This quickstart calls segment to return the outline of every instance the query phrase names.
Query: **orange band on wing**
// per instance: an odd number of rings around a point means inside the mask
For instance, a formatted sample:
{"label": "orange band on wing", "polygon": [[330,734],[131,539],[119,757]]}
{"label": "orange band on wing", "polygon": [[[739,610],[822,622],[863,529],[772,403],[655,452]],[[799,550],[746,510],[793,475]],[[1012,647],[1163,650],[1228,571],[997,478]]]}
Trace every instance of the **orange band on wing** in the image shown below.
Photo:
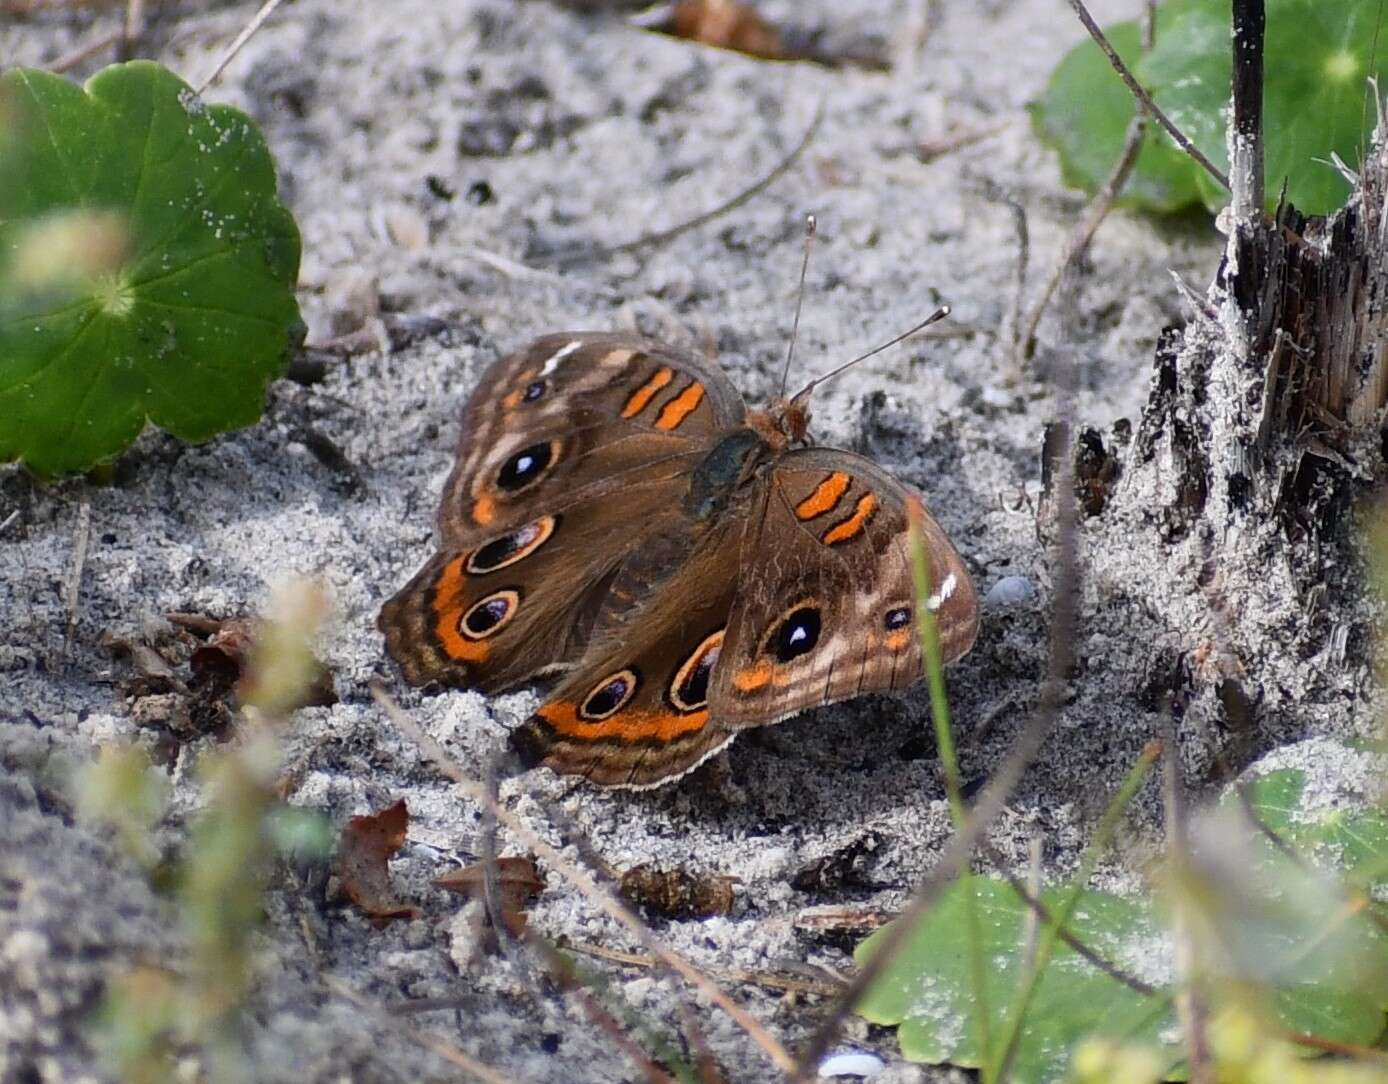
{"label": "orange band on wing", "polygon": [[667,367],[662,367],[655,372],[650,379],[630,396],[621,413],[622,418],[632,418],[641,412],[649,403],[656,393],[666,386],[673,378],[673,370]]}
{"label": "orange band on wing", "polygon": [[555,700],[542,706],[536,713],[560,736],[582,740],[613,738],[632,742],[647,739],[669,742],[687,733],[697,732],[706,726],[709,716],[707,709],[689,713],[621,711],[607,719],[591,723],[578,717],[576,704]]}
{"label": "orange band on wing", "polygon": [[446,654],[452,659],[475,663],[484,661],[490,652],[490,644],[483,641],[473,641],[463,636],[457,626],[463,615],[458,603],[463,591],[463,584],[467,578],[464,568],[465,557],[460,557],[448,563],[436,582],[433,598],[433,608],[435,616],[435,632]]}
{"label": "orange band on wing", "polygon": [[494,520],[496,515],[495,500],[489,495],[483,494],[474,501],[471,513],[474,522],[482,526],[490,525]]}
{"label": "orange band on wing", "polygon": [[752,692],[764,687],[771,682],[774,671],[774,665],[768,660],[763,660],[743,670],[736,671],[732,678],[732,685],[741,692]]}
{"label": "orange band on wing", "polygon": [[878,499],[869,492],[859,499],[852,515],[836,524],[822,536],[821,541],[827,545],[833,545],[848,541],[862,533],[876,509]]}
{"label": "orange band on wing", "polygon": [[796,516],[803,521],[812,519],[831,511],[841,499],[851,483],[851,477],[846,472],[834,472],[822,480],[811,494],[799,503],[795,509]]}
{"label": "orange band on wing", "polygon": [[655,424],[657,429],[668,431],[676,428],[698,407],[704,396],[704,387],[696,382],[689,385],[678,396],[667,403],[661,411]]}

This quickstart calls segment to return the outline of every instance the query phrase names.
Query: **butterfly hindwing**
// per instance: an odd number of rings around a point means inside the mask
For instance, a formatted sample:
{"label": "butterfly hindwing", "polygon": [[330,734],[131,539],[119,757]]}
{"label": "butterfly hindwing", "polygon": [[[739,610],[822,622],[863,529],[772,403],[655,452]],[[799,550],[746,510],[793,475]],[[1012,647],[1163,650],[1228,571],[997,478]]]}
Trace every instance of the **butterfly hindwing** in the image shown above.
{"label": "butterfly hindwing", "polygon": [[746,518],[731,515],[709,529],[684,560],[630,616],[594,641],[578,663],[527,722],[511,735],[511,745],[527,768],[542,764],[561,774],[580,775],[599,785],[633,787],[654,786],[687,773],[729,741],[731,733],[710,716],[708,695],[736,588],[736,577],[729,574],[741,552]]}

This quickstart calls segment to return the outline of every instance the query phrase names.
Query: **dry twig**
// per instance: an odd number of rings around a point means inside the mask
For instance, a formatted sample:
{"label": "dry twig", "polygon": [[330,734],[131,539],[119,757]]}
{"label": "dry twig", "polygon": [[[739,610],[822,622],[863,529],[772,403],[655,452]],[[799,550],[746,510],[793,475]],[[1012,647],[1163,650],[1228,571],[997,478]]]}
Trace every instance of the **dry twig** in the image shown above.
{"label": "dry twig", "polygon": [[[498,820],[602,910],[632,931],[648,950],[707,996],[742,1027],[778,1068],[785,1072],[794,1072],[796,1064],[784,1047],[763,1024],[730,998],[727,993],[686,959],[658,939],[635,914],[610,892],[604,890],[587,871],[581,869],[504,806],[496,805],[493,811]],[[425,732],[399,706],[379,684],[373,683],[372,694],[391,720],[404,734],[412,739],[443,774],[450,778],[465,795],[480,806],[489,802],[486,788],[466,774],[441,745]]]}

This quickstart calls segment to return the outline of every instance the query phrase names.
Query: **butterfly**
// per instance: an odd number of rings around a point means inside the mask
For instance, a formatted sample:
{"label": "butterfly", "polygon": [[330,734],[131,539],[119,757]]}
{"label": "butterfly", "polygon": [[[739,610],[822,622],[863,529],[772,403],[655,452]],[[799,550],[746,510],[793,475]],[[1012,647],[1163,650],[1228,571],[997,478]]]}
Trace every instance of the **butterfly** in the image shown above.
{"label": "butterfly", "polygon": [[[405,680],[495,692],[546,675],[561,675],[536,712],[509,735],[510,751],[521,769],[543,766],[605,786],[640,788],[662,785],[691,771],[746,729],[776,723],[803,710],[879,690],[906,688],[922,676],[904,486],[864,456],[809,444],[806,393],[750,410],[720,367],[691,353],[631,334],[571,332],[543,336],[489,368],[463,407],[456,461],[444,487],[437,520],[438,552],[383,606],[377,623]],[[971,649],[977,630],[977,595],[966,566],[940,526],[926,513],[923,532],[942,656],[951,663]]]}

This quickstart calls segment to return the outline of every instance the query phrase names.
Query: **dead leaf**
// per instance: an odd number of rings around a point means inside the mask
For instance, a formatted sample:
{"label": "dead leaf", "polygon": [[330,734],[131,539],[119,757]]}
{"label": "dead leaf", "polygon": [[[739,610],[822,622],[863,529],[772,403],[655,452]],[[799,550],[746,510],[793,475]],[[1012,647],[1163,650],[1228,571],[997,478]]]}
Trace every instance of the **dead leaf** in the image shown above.
{"label": "dead leaf", "polygon": [[395,918],[418,916],[417,907],[401,903],[394,898],[389,881],[388,860],[398,851],[405,841],[408,824],[408,812],[405,801],[401,799],[377,813],[351,818],[341,832],[337,856],[337,871],[344,893],[379,929]]}
{"label": "dead leaf", "polygon": [[733,903],[733,885],[738,882],[738,878],[721,875],[691,873],[681,869],[663,871],[650,864],[640,864],[622,873],[619,879],[619,890],[624,897],[650,914],[669,919],[705,918],[730,913]]}
{"label": "dead leaf", "polygon": [[[523,855],[497,858],[497,879],[504,921],[511,932],[518,937],[524,929],[527,917],[525,913],[526,906],[544,890],[545,884],[532,858]],[[434,884],[472,899],[483,900],[485,893],[485,864],[475,863],[446,873],[435,879]]]}
{"label": "dead leaf", "polygon": [[672,32],[677,36],[715,47],[733,50],[764,59],[784,59],[786,55],[781,34],[751,8],[734,0],[680,0],[671,16]]}

